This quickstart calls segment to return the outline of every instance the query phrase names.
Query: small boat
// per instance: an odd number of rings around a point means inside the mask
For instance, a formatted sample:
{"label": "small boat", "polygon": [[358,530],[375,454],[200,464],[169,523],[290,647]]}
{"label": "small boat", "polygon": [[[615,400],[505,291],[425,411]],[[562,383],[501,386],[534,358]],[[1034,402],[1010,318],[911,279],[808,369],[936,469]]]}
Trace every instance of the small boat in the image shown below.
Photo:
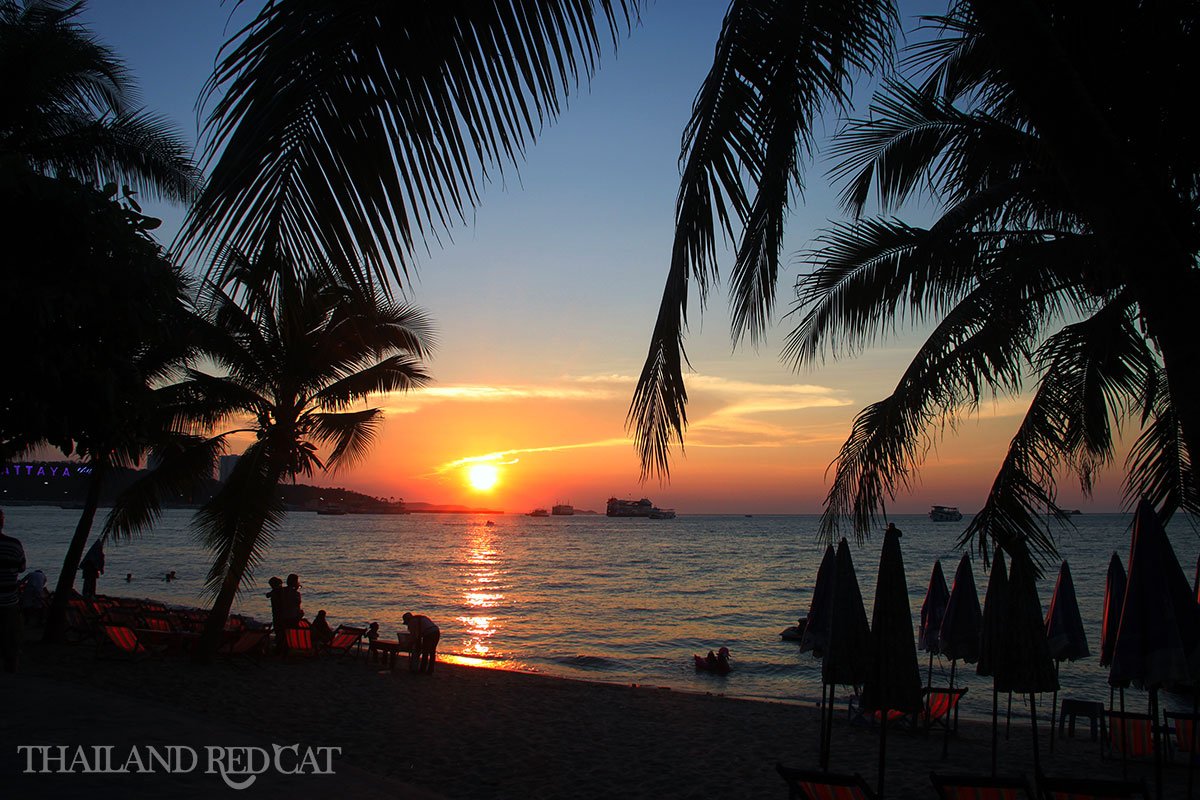
{"label": "small boat", "polygon": [[318,515],[344,515],[348,512],[338,504],[330,503],[318,507],[317,512]]}
{"label": "small boat", "polygon": [[711,650],[707,656],[694,655],[694,660],[696,671],[711,672],[715,674],[724,675],[728,674],[732,669],[729,663],[729,651],[727,647],[721,647],[717,654],[714,656]]}
{"label": "small boat", "polygon": [[953,522],[962,520],[963,516],[957,507],[949,507],[934,505],[929,512],[929,517],[932,521],[939,522]]}
{"label": "small boat", "polygon": [[485,527],[495,527],[495,522],[491,520],[487,520],[485,524]]}
{"label": "small boat", "polygon": [[676,512],[672,509],[663,509],[655,508],[649,515],[649,519],[665,520],[676,518]]}
{"label": "small boat", "polygon": [[807,624],[807,617],[799,619],[797,625],[791,626],[783,630],[780,635],[783,640],[790,641],[798,641],[802,640]]}
{"label": "small boat", "polygon": [[544,518],[550,516],[549,512],[543,508],[536,508],[526,515],[530,517]]}

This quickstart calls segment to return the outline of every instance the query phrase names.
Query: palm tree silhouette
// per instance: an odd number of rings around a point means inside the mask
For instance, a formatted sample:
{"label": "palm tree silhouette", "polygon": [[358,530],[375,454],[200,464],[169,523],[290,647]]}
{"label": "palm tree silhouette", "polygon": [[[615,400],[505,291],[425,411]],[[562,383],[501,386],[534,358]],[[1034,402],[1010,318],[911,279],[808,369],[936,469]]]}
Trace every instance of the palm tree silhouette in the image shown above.
{"label": "palm tree silhouette", "polygon": [[[171,407],[201,435],[228,421],[239,426],[207,439],[206,448],[241,433],[255,436],[227,480],[196,515],[198,535],[215,557],[206,584],[215,601],[196,653],[201,661],[215,652],[236,593],[266,552],[286,512],[277,488],[281,482],[351,465],[363,457],[371,445],[383,413],[377,408],[352,408],[371,394],[413,389],[429,381],[423,365],[432,344],[432,329],[422,311],[392,302],[365,284],[336,276],[331,268],[315,268],[302,274],[277,250],[250,260],[234,253],[225,259],[217,282],[208,288],[202,310],[210,326],[202,351],[223,371],[216,375],[192,368],[184,380],[170,387]],[[144,505],[130,509],[124,524],[143,527],[156,511]]]}

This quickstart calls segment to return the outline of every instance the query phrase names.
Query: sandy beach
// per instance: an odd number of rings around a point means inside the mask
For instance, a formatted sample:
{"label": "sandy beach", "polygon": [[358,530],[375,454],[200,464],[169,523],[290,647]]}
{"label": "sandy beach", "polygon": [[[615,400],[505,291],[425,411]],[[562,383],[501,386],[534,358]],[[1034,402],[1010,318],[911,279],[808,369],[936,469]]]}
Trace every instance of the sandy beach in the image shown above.
{"label": "sandy beach", "polygon": [[[774,769],[777,760],[794,767],[816,768],[818,748],[816,708],[682,692],[659,687],[601,684],[442,663],[433,676],[410,674],[402,664],[392,672],[359,657],[199,666],[175,657],[134,662],[96,659],[92,645],[50,646],[29,642],[20,674],[4,678],[6,710],[0,722],[5,783],[21,790],[11,796],[77,797],[217,797],[235,791],[201,766],[186,774],[23,774],[28,756],[17,755],[18,745],[112,745],[119,757],[133,747],[187,745],[203,755],[207,746],[256,746],[270,753],[272,744],[342,748],[331,761],[333,774],[282,775],[268,768],[242,793],[291,792],[300,797],[523,798],[621,797],[722,798],[786,797],[786,788]],[[941,736],[896,730],[888,736],[887,785],[888,797],[933,797],[928,772],[985,772],[990,762],[990,727],[965,720],[946,760],[940,759]],[[1042,730],[1043,766],[1049,774],[1121,777],[1121,762],[1101,759],[1099,742],[1090,741],[1085,726],[1074,739],[1059,739],[1054,754],[1047,753],[1046,728]],[[841,712],[834,725],[831,769],[859,772],[874,786],[878,760],[878,731],[849,724]],[[1000,742],[1001,772],[1032,774],[1029,720],[1014,718],[1010,740]],[[1179,759],[1165,768],[1169,798],[1186,796],[1187,770]],[[1150,764],[1129,764],[1130,775],[1153,779]],[[991,688],[976,680],[972,692]]]}

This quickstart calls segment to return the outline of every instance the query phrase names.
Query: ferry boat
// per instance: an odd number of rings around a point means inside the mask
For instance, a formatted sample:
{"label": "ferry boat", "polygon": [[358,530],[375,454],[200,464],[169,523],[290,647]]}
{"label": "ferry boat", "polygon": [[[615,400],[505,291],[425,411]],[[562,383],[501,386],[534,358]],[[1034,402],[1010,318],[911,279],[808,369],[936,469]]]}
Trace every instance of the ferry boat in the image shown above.
{"label": "ferry boat", "polygon": [[649,517],[655,509],[652,502],[646,498],[638,500],[625,500],[614,497],[610,497],[607,502],[606,515],[610,517]]}
{"label": "ferry boat", "polygon": [[664,509],[654,508],[649,515],[649,519],[662,520],[676,519],[676,512],[672,509]]}
{"label": "ferry boat", "polygon": [[929,517],[932,521],[939,522],[953,522],[962,520],[963,516],[957,507],[952,507],[940,506],[934,505],[929,512]]}
{"label": "ferry boat", "polygon": [[527,514],[527,516],[541,518],[550,516],[549,512],[543,508],[536,508]]}
{"label": "ferry boat", "polygon": [[572,505],[568,504],[556,504],[552,506],[551,513],[554,516],[571,516],[575,514],[575,511]]}

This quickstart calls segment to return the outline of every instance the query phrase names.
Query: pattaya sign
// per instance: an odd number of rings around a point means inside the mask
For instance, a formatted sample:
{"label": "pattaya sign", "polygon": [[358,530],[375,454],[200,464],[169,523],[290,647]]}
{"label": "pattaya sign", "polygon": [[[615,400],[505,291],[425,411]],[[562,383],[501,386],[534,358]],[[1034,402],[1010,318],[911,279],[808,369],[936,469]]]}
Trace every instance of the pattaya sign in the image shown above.
{"label": "pattaya sign", "polygon": [[3,466],[0,477],[18,477],[67,478],[77,475],[87,475],[91,473],[90,466],[81,464],[12,464]]}

